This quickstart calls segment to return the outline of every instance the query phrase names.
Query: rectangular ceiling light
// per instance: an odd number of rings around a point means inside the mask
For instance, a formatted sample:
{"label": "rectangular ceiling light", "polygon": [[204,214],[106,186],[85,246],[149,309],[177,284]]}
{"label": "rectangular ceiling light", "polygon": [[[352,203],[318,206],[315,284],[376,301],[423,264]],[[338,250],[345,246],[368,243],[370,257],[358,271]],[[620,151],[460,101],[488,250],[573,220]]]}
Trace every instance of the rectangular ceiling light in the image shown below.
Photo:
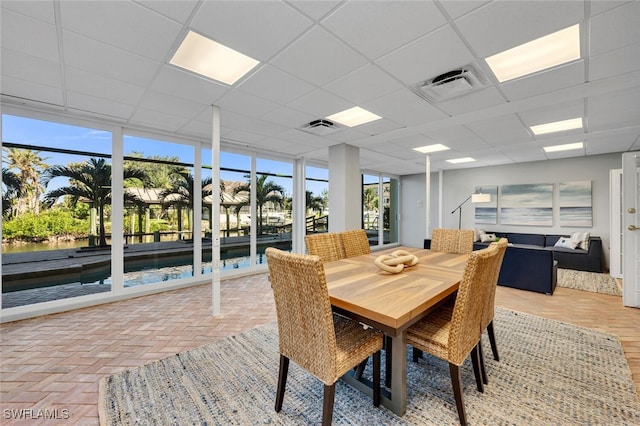
{"label": "rectangular ceiling light", "polygon": [[423,153],[427,154],[428,153],[438,152],[440,151],[449,150],[450,148],[444,145],[440,144],[432,144],[434,145],[430,145],[413,148],[413,150]]}
{"label": "rectangular ceiling light", "polygon": [[476,160],[470,157],[462,157],[464,158],[460,158],[447,160],[446,161],[453,164],[457,164],[471,162],[477,161]]}
{"label": "rectangular ceiling light", "polygon": [[584,127],[583,126],[582,117],[576,118],[554,122],[532,126],[530,128],[535,135],[539,135],[580,128]]}
{"label": "rectangular ceiling light", "polygon": [[238,52],[190,30],[170,61],[170,63],[177,66],[221,82],[232,85],[257,65],[259,61]]}
{"label": "rectangular ceiling light", "polygon": [[577,142],[579,143],[575,143],[559,145],[543,147],[544,151],[548,153],[549,152],[554,152],[565,151],[569,150],[582,149],[583,147],[583,142]]}
{"label": "rectangular ceiling light", "polygon": [[381,117],[364,109],[360,107],[356,106],[356,107],[351,108],[327,117],[326,118],[333,121],[337,122],[348,127],[352,127],[371,122],[379,119],[383,117]]}
{"label": "rectangular ceiling light", "polygon": [[495,75],[499,82],[503,82],[572,61],[580,58],[580,37],[579,24],[575,25],[515,47],[487,58],[485,60]]}

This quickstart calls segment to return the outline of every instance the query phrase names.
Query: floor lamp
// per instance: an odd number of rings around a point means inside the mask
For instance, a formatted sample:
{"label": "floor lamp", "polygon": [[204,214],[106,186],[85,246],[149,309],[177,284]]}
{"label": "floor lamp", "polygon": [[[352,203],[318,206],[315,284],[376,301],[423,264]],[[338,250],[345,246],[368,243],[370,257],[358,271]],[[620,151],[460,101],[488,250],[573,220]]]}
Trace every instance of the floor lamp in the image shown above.
{"label": "floor lamp", "polygon": [[471,200],[472,203],[491,202],[491,194],[476,193],[470,195],[457,207],[450,213],[453,214],[457,211],[459,212],[459,229],[461,229],[461,215],[462,207],[467,201]]}

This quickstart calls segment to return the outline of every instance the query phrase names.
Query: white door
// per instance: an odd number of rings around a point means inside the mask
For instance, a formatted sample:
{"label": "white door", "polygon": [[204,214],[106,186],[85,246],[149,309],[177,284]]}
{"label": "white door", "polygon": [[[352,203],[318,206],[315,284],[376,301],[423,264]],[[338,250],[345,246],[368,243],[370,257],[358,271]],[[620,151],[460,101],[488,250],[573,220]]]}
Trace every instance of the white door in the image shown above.
{"label": "white door", "polygon": [[640,307],[640,152],[623,153],[623,187],[622,191],[623,219],[623,297],[623,305],[633,307]]}

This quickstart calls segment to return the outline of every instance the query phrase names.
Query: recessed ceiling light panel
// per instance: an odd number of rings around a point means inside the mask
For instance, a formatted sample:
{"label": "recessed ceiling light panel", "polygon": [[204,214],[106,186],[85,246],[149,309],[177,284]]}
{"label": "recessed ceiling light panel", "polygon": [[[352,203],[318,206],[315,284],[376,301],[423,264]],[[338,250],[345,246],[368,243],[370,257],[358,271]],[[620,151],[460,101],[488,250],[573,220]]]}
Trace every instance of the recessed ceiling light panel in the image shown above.
{"label": "recessed ceiling light panel", "polygon": [[557,132],[574,129],[581,128],[583,127],[582,117],[576,118],[554,122],[537,125],[530,127],[531,131],[536,135],[540,135],[544,134]]}
{"label": "recessed ceiling light panel", "polygon": [[582,149],[583,147],[583,142],[577,142],[579,143],[574,143],[559,145],[543,147],[544,151],[548,153],[551,152],[567,151],[568,150]]}
{"label": "recessed ceiling light panel", "polygon": [[464,158],[460,158],[447,160],[446,161],[452,164],[457,164],[471,162],[477,161],[473,158],[469,157],[462,157]]}
{"label": "recessed ceiling light panel", "polygon": [[371,122],[379,119],[383,117],[381,117],[364,109],[360,107],[356,106],[356,107],[351,108],[327,117],[326,118],[328,119],[349,127],[352,127]]}
{"label": "recessed ceiling light panel", "polygon": [[190,31],[186,36],[174,55],[169,62],[174,65],[227,84],[232,85],[257,65],[260,62],[232,49],[194,32]]}
{"label": "recessed ceiling light panel", "polygon": [[566,63],[580,58],[580,37],[579,24],[572,26],[489,57],[485,59],[487,63],[500,83],[546,69]]}
{"label": "recessed ceiling light panel", "polygon": [[428,153],[438,152],[440,151],[449,150],[450,148],[444,145],[440,144],[432,144],[434,145],[430,145],[413,148],[413,150],[423,153],[427,154]]}

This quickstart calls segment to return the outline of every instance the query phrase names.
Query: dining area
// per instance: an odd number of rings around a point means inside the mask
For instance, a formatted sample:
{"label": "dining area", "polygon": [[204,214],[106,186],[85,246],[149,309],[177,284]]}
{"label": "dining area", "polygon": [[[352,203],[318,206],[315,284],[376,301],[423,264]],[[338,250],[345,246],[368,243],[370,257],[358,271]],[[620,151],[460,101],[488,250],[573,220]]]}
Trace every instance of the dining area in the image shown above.
{"label": "dining area", "polygon": [[336,383],[340,380],[371,397],[374,407],[382,405],[401,417],[407,412],[407,362],[419,363],[423,353],[428,353],[448,363],[451,380],[451,388],[460,424],[467,424],[462,391],[461,366],[470,356],[478,393],[482,392],[488,380],[481,343],[483,330],[488,330],[494,360],[499,360],[493,327],[495,289],[507,242],[504,238],[483,250],[473,251],[473,230],[434,229],[431,250],[402,246],[371,252],[364,230],[355,230],[306,235],[307,254],[289,253],[269,248],[266,253],[276,308],[280,358],[275,408],[278,413],[286,404],[286,385],[289,362],[294,362],[324,383],[322,423],[328,425],[332,422]]}

